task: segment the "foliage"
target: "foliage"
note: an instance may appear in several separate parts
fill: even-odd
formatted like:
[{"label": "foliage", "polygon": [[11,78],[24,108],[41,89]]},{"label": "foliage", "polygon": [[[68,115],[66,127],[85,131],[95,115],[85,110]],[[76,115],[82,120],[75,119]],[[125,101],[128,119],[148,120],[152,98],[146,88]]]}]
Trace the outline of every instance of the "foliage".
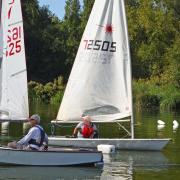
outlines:
[{"label": "foliage", "polygon": [[31,80],[28,84],[29,94],[29,98],[32,102],[32,100],[37,100],[42,101],[48,103],[59,103],[62,99],[63,94],[64,90],[63,79],[62,77],[57,77],[59,78],[55,79],[53,83],[52,82],[46,83],[44,86],[43,84],[32,81]]},{"label": "foliage", "polygon": [[163,71],[164,66],[166,66],[166,62],[164,60],[167,49],[171,47],[176,37],[177,27],[176,23],[178,22],[178,19],[174,16],[173,9],[168,7],[169,4],[165,1],[140,0],[138,0],[135,6],[131,4],[127,4],[127,9],[130,39],[132,57],[133,61],[133,73],[135,77],[140,78],[148,78],[154,75],[160,75]]},{"label": "foliage", "polygon": [[136,81],[133,81],[134,95],[134,101],[135,107],[139,110],[140,110],[145,107],[145,108],[154,107],[159,107],[161,111],[162,110],[169,110],[176,109],[179,107],[180,103],[180,92],[178,88],[173,84],[163,84],[160,79],[159,77],[154,77],[150,79],[140,79]]},{"label": "foliage", "polygon": [[165,53],[165,58],[167,62],[167,64],[161,76],[163,78],[161,78],[164,84],[171,83],[172,83],[178,88],[180,88],[180,33],[177,33],[176,39],[175,40],[170,48],[168,48],[166,55]]},{"label": "foliage", "polygon": [[55,78],[62,74],[64,75],[66,70],[66,66],[64,64],[64,60],[66,56],[65,52],[64,39],[64,35],[65,33],[61,27],[62,23],[58,18],[49,11],[48,7],[44,6],[45,7],[39,7],[37,0],[28,1],[30,0],[27,0],[22,1],[22,6],[24,22],[25,45],[26,49],[26,54],[28,74],[28,80],[32,80],[40,82],[47,82],[51,81]]},{"label": "foliage", "polygon": [[90,12],[91,12],[93,5],[95,0],[90,0],[92,1],[87,0],[83,0],[83,9],[81,13],[81,26],[82,34],[84,30],[88,20]]}]

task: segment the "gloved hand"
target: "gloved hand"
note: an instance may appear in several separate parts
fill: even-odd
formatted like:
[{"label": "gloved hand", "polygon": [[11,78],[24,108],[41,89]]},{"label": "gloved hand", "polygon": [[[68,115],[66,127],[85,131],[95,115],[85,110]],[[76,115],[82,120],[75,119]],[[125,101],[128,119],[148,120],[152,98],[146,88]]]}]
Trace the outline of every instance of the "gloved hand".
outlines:
[{"label": "gloved hand", "polygon": [[47,151],[48,149],[48,145],[44,145],[44,150]]}]

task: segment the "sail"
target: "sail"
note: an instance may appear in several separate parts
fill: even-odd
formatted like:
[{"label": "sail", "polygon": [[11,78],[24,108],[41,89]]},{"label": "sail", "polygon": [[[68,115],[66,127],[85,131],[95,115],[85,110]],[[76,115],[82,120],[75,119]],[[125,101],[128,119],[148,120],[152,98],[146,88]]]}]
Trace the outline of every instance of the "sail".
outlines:
[{"label": "sail", "polygon": [[128,40],[126,20],[124,4],[123,0],[96,0],[91,13],[80,44],[76,58],[70,75],[63,99],[57,116],[57,120],[68,121],[76,121],[80,120],[81,115],[90,115],[95,122],[106,121],[111,121],[133,115],[132,114],[132,104],[131,81],[131,65],[129,51],[129,45]]},{"label": "sail", "polygon": [[28,98],[27,87],[27,74],[26,70],[25,51],[24,44],[23,21],[22,16],[21,5],[20,0],[2,0],[1,12],[0,35],[1,35],[0,40],[0,60],[1,58],[0,67],[0,76],[1,74],[0,81],[0,119],[13,119],[18,120],[26,118],[29,116]]},{"label": "sail", "polygon": [[1,68],[2,64],[3,50],[3,40],[2,31],[1,18],[2,4],[2,0],[0,0],[0,101],[1,99],[1,95],[2,89],[1,85],[2,81],[2,72]]}]

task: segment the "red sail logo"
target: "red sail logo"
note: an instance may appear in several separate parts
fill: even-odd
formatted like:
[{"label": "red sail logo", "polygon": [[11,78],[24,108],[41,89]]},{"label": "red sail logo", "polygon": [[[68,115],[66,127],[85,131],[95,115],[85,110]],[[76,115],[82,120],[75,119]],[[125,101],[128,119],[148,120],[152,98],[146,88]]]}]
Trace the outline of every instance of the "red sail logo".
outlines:
[{"label": "red sail logo", "polygon": [[[114,42],[107,40],[95,39],[97,40],[91,39],[85,39],[83,40],[84,42],[84,49],[86,50],[90,50],[111,52],[116,52],[116,42]],[[110,34],[108,35],[112,35],[113,30],[113,26],[110,24],[108,24],[104,26],[102,25],[98,25],[99,27],[104,28],[105,33]]]},{"label": "red sail logo", "polygon": [[10,6],[8,12],[8,19],[12,18],[11,17],[12,8],[15,1],[16,0],[11,0],[9,3]]}]

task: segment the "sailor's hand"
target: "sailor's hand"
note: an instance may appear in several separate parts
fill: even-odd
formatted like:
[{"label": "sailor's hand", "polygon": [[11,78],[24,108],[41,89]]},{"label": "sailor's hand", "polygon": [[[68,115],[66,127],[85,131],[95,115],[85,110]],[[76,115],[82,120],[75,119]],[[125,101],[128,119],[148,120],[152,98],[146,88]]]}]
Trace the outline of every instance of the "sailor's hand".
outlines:
[{"label": "sailor's hand", "polygon": [[44,150],[47,151],[48,149],[48,145],[44,145]]},{"label": "sailor's hand", "polygon": [[72,138],[77,138],[77,136],[78,135],[74,134],[73,133]]}]

